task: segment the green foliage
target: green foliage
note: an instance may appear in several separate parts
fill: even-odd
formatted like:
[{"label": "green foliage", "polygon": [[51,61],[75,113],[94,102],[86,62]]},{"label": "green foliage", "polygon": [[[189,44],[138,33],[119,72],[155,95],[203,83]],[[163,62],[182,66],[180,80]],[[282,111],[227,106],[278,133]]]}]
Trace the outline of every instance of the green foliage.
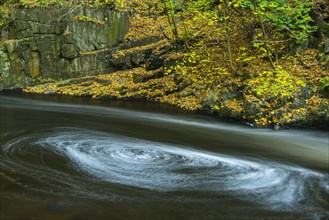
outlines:
[{"label": "green foliage", "polygon": [[254,14],[260,17],[263,23],[269,23],[274,30],[273,30],[275,34],[288,38],[292,40],[296,43],[300,43],[304,41],[308,38],[308,34],[315,31],[315,27],[310,25],[310,23],[312,20],[309,13],[311,12],[312,2],[307,1],[289,0],[291,1],[283,0],[244,0],[240,2],[241,7],[250,9]]},{"label": "green foliage", "polygon": [[211,6],[211,3],[214,1],[208,0],[198,0],[194,1],[188,1],[187,4],[187,10],[202,11],[209,10]]},{"label": "green foliage", "polygon": [[295,44],[299,44],[307,40],[310,33],[314,32],[316,28],[310,25],[311,20],[310,14],[312,2],[293,0],[240,0],[236,1],[231,1],[234,6],[238,5],[244,9],[249,9],[259,23],[260,27],[258,33],[256,28],[254,38],[252,42],[254,47],[259,51],[259,57],[268,57],[273,67],[275,68],[275,64],[273,55],[288,48],[292,42]]},{"label": "green foliage", "polygon": [[97,1],[92,1],[91,0],[90,5],[95,6],[101,8],[109,8],[121,10],[125,10],[126,8],[126,0],[95,0]]},{"label": "green foliage", "polygon": [[98,7],[103,8],[113,7],[115,3],[115,0],[95,0],[95,3]]},{"label": "green foliage", "polygon": [[166,15],[167,17],[169,26],[171,30],[172,35],[172,39],[174,42],[178,40],[179,36],[177,26],[176,17],[175,19],[176,13],[176,6],[177,8],[176,2],[175,2],[172,0],[161,0],[162,6],[161,8]]},{"label": "green foliage", "polygon": [[25,7],[40,7],[42,8],[51,6],[55,5],[58,6],[62,6],[66,3],[65,2],[64,0],[18,0],[18,4],[19,4]]},{"label": "green foliage", "polygon": [[320,81],[320,88],[323,90],[329,90],[329,77],[327,76],[328,77],[323,77]]},{"label": "green foliage", "polygon": [[297,95],[297,93],[301,87],[306,86],[305,82],[300,79],[293,76],[287,71],[283,69],[278,69],[274,71],[265,71],[256,78],[248,80],[248,85],[250,86],[250,90],[252,94],[260,98],[264,98],[265,96],[269,99],[279,97],[287,98],[291,98]]},{"label": "green foliage", "polygon": [[0,28],[4,26],[7,22],[9,18],[8,17],[3,8],[1,6],[0,8]]},{"label": "green foliage", "polygon": [[109,8],[124,9],[125,3],[128,1],[124,0],[7,0],[6,3],[8,5],[12,5],[26,7],[39,7],[43,8],[51,6],[61,6],[59,7],[66,6],[71,6],[73,5],[78,6],[85,5],[90,7]]},{"label": "green foliage", "polygon": [[211,9],[212,0],[194,0],[196,1],[188,0],[160,0],[156,7],[161,11],[161,13],[166,15],[168,22],[171,34],[170,38],[175,45],[184,45],[187,50],[193,40],[193,38],[197,35],[200,23],[213,24],[217,22],[218,18],[217,12],[209,9]]}]

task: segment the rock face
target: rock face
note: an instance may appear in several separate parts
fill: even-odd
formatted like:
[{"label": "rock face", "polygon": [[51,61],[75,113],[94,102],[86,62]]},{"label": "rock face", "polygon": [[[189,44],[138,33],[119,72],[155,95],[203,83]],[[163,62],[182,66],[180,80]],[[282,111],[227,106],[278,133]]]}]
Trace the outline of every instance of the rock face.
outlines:
[{"label": "rock face", "polygon": [[105,9],[79,8],[74,8],[58,9],[57,8],[44,10],[40,9],[13,9],[11,16],[12,22],[1,30],[0,61],[0,74],[2,78],[0,89],[14,87],[16,83],[21,86],[28,83],[37,78],[49,79],[63,79],[78,76],[111,72],[112,68],[108,58],[111,56],[111,50],[121,41],[128,30],[128,14],[124,12],[110,11]]}]

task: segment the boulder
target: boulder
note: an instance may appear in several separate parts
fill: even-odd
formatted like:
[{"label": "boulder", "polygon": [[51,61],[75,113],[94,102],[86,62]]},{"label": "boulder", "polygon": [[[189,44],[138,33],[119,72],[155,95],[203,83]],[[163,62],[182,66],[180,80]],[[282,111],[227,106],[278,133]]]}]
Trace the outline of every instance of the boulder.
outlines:
[{"label": "boulder", "polygon": [[245,112],[249,115],[255,115],[260,112],[261,104],[262,103],[258,98],[251,96],[249,96],[245,98],[243,105]]}]

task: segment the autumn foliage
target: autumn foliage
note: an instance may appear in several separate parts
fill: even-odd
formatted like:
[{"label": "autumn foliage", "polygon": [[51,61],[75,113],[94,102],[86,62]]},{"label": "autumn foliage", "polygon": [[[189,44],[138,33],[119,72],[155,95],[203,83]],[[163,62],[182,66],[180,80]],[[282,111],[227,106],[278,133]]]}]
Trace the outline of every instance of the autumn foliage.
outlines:
[{"label": "autumn foliage", "polygon": [[[234,0],[161,1],[153,0],[143,1],[134,0],[117,2],[116,10],[127,10],[131,13],[130,22],[131,26],[123,44],[153,36],[159,36],[159,41],[148,45],[120,50],[112,56],[116,58],[148,49],[164,63],[159,69],[148,70],[146,61],[137,67],[129,69],[123,69],[114,73],[83,77],[57,82],[48,83],[26,88],[24,92],[62,94],[81,96],[90,96],[94,98],[131,100],[146,100],[170,104],[186,110],[199,111],[206,111],[216,115],[246,122],[259,127],[279,126],[284,127],[295,126],[305,126],[328,127],[329,117],[329,89],[328,52],[323,49],[322,40],[329,37],[319,33],[311,15],[314,6],[312,2],[289,0],[266,1],[262,0]],[[136,82],[136,77],[142,77],[140,81]],[[318,5],[322,1],[313,1]]]}]

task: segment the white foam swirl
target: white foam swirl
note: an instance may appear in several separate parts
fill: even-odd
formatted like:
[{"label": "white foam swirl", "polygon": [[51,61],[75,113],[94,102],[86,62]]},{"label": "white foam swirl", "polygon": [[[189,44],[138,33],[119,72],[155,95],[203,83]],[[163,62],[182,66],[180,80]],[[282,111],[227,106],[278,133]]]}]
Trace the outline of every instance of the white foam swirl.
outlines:
[{"label": "white foam swirl", "polygon": [[188,148],[153,142],[92,131],[78,130],[73,130],[57,133],[49,137],[40,139],[36,143],[46,149],[54,151],[60,155],[64,155],[69,158],[75,168],[101,181],[150,190],[159,191],[198,191],[214,193],[227,193],[242,198],[251,199],[260,203],[269,205],[273,208],[289,207],[303,203],[310,197],[310,189],[316,185],[328,190],[323,180],[327,175],[302,168],[247,158],[241,159],[236,157]]}]

